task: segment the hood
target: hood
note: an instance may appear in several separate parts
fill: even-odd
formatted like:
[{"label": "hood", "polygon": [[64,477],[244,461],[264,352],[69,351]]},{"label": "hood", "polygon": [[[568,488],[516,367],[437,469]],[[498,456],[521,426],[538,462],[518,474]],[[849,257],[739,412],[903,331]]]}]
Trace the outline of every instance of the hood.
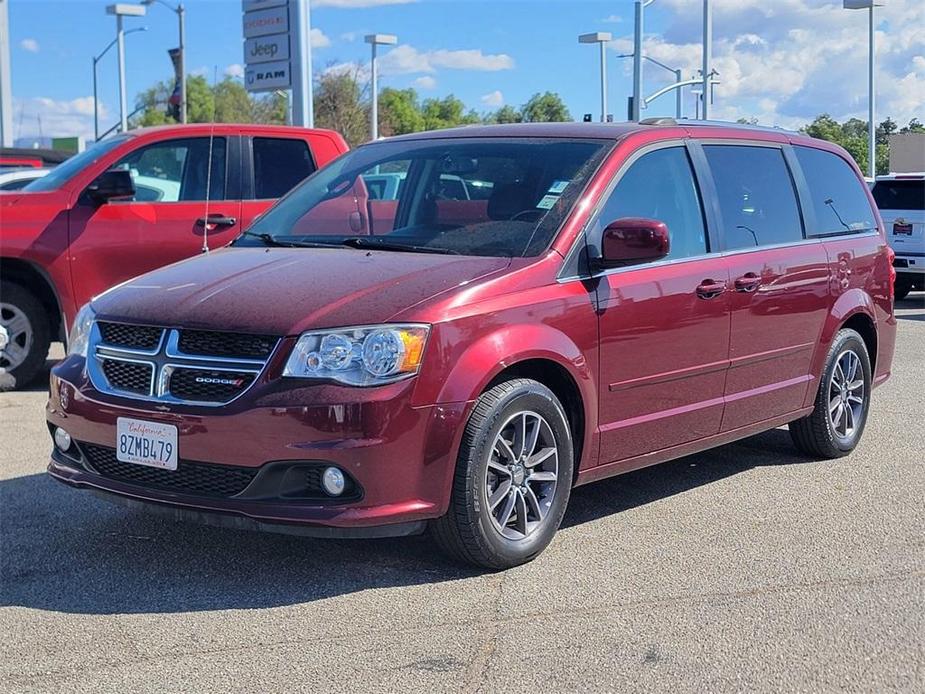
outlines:
[{"label": "hood", "polygon": [[508,267],[510,259],[360,250],[347,248],[323,249],[249,248],[223,249],[157,270],[111,289],[92,301],[100,318],[166,326],[236,331],[277,335],[293,335],[312,329],[386,322],[420,302]]}]

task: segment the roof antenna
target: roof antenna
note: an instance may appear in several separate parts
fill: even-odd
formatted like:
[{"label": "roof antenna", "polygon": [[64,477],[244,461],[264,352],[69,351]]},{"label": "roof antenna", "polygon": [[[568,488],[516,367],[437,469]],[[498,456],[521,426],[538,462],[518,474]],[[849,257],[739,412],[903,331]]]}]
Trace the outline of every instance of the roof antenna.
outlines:
[{"label": "roof antenna", "polygon": [[214,72],[212,89],[213,93],[213,99],[210,128],[206,178],[206,192],[205,209],[203,229],[203,242],[201,250],[202,254],[208,254],[210,250],[208,243],[209,223],[209,207],[211,192],[211,172],[213,160],[213,150],[215,123],[215,115],[216,111],[215,102],[215,87],[217,83],[217,66],[214,66]]}]

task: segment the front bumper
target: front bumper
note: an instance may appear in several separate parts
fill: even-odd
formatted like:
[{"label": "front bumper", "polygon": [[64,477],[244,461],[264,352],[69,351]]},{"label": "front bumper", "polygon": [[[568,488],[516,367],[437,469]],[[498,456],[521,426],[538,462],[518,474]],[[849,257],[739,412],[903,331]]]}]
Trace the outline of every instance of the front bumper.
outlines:
[{"label": "front bumper", "polygon": [[370,390],[329,385],[277,384],[255,389],[231,405],[222,408],[184,407],[117,398],[96,392],[83,373],[83,360],[72,356],[53,369],[46,415],[50,427],[64,427],[82,452],[89,446],[115,448],[117,418],[128,417],[177,425],[180,464],[264,470],[271,465],[306,464],[338,466],[356,482],[361,492],[351,500],[298,499],[270,494],[236,493],[230,496],[202,495],[193,489],[167,488],[101,473],[83,455],[54,453],[47,470],[54,479],[74,487],[87,489],[137,505],[145,505],[173,516],[227,526],[338,537],[404,535],[422,531],[425,521],[443,515],[448,505],[458,441],[468,408],[468,402],[420,407],[410,405],[413,379]]}]

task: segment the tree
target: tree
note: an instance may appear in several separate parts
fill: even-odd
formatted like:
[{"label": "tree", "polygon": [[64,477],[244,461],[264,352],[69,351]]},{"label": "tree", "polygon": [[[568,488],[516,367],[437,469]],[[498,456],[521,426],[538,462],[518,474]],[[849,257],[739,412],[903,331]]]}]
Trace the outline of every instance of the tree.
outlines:
[{"label": "tree", "polygon": [[422,131],[425,127],[425,119],[421,109],[416,91],[410,88],[402,90],[391,88],[386,88],[381,91],[378,102],[380,133],[384,136],[398,135]]},{"label": "tree", "polygon": [[570,113],[559,95],[553,92],[535,93],[522,108],[521,112],[523,122],[563,122],[572,120]]},{"label": "tree", "polygon": [[369,125],[368,106],[364,99],[366,86],[359,83],[359,66],[347,70],[328,70],[321,75],[314,91],[314,109],[316,126],[335,130],[341,134],[351,147],[369,140]]},{"label": "tree", "polygon": [[434,98],[425,100],[423,104],[423,114],[426,130],[440,129],[481,122],[481,119],[474,110],[465,111],[465,103],[451,94],[441,99]]},{"label": "tree", "polygon": [[522,112],[511,105],[504,105],[494,112],[489,114],[485,118],[485,122],[501,124],[508,123],[520,123],[523,119]]},{"label": "tree", "polygon": [[233,123],[248,123],[254,121],[254,100],[248,93],[243,85],[229,76],[212,89],[215,108],[214,122]]}]

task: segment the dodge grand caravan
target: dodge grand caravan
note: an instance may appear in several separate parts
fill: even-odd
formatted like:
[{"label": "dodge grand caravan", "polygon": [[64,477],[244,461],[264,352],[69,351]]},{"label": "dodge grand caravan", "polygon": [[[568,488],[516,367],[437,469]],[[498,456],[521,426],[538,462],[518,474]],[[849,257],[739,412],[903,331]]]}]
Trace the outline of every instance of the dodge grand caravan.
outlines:
[{"label": "dodge grand caravan", "polygon": [[[864,432],[873,390],[890,376],[895,334],[892,256],[865,181],[846,153],[833,145],[786,132],[732,126],[646,122],[626,125],[540,124],[477,127],[412,135],[371,143],[340,157],[288,194],[227,248],[147,274],[90,301],[74,320],[68,357],[52,371],[47,417],[54,448],[48,472],[58,481],[127,503],[218,524],[338,537],[402,535],[430,530],[435,541],[458,559],[501,569],[532,559],[552,541],[574,486],[699,451],[786,424],[798,449],[815,458],[835,458],[852,452]],[[400,185],[361,200],[370,233],[348,234],[331,221],[330,206],[344,195],[356,197],[360,178],[399,173]]]}]

